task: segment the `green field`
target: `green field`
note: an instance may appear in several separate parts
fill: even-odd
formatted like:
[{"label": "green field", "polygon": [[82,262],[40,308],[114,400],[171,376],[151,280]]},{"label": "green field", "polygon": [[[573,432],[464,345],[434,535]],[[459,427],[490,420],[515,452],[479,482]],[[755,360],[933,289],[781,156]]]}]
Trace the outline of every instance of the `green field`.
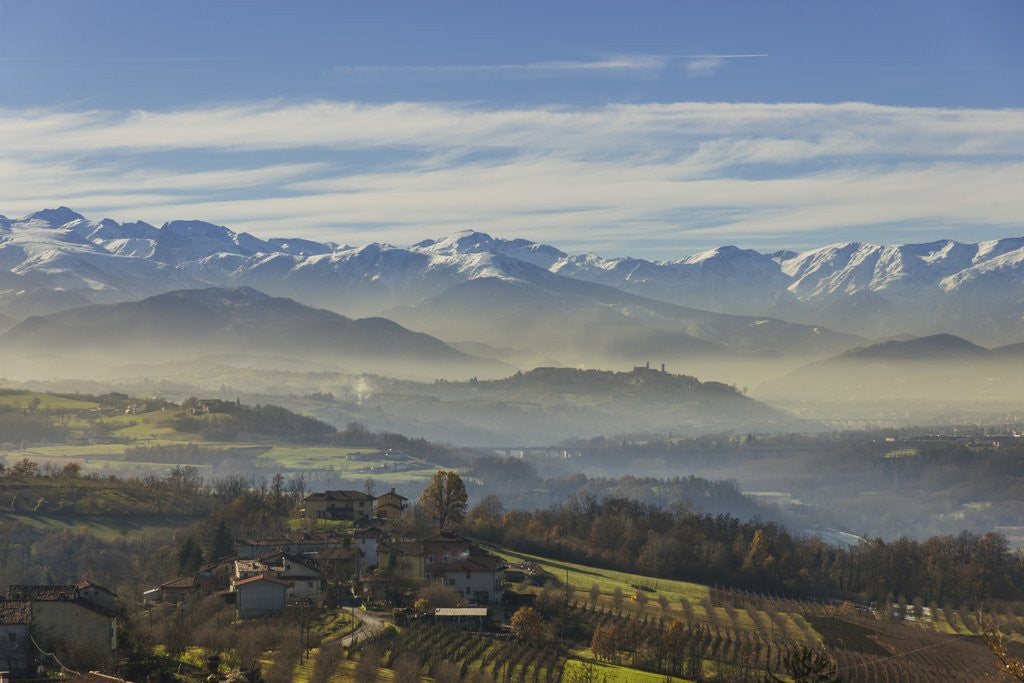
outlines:
[{"label": "green field", "polygon": [[[68,444],[44,444],[0,454],[9,463],[28,458],[43,465],[52,464],[58,466],[70,460],[80,463],[86,472],[115,472],[149,470],[163,473],[175,464],[125,461],[125,451],[131,448],[175,445],[189,443],[211,450],[256,448],[265,450],[260,458],[288,470],[321,469],[330,468],[342,476],[360,477],[371,476],[384,478],[392,482],[419,482],[432,476],[436,468],[432,463],[413,460],[406,461],[389,459],[383,452],[375,448],[353,447],[304,446],[208,441],[197,434],[176,431],[171,422],[180,415],[180,411],[169,407],[140,414],[117,414],[101,418],[95,423],[107,427],[109,439],[119,443],[74,445]],[[72,436],[89,434],[90,420],[81,412],[96,409],[98,404],[35,393],[4,392],[0,391],[0,404],[27,406],[38,397],[40,408],[64,413],[65,423],[71,426]],[[383,467],[397,462],[407,463],[412,469],[400,471],[379,470]],[[192,417],[208,422],[224,419],[220,414],[206,414]],[[368,456],[352,460],[353,455]],[[200,465],[201,470],[211,465]]]},{"label": "green field", "polygon": [[[643,671],[605,662],[593,660],[589,649],[575,654],[587,656],[588,660],[593,662],[596,680],[608,683],[664,683],[679,682],[691,680]],[[579,659],[569,659],[565,665],[563,677],[570,677],[574,675],[577,669],[583,669],[587,664]]]},{"label": "green field", "polygon": [[915,457],[919,455],[918,449],[914,448],[906,448],[904,449],[898,449],[889,451],[883,456],[887,459],[897,459],[902,458]]},{"label": "green field", "polygon": [[9,390],[0,390],[0,406],[9,406],[21,408],[28,408],[35,400],[39,401],[37,409],[41,411],[50,412],[78,411],[99,408],[97,403],[36,392],[24,392]]},{"label": "green field", "polygon": [[654,608],[658,608],[655,593],[665,595],[677,608],[680,598],[685,598],[695,604],[709,597],[710,593],[707,586],[690,582],[653,578],[641,575],[598,568],[549,559],[498,547],[495,551],[510,564],[525,561],[535,562],[563,582],[568,578],[568,582],[580,593],[581,599],[594,583],[598,584],[604,596],[611,594],[616,587],[621,588],[627,597],[636,592],[629,584],[647,587],[656,592],[649,595]]}]

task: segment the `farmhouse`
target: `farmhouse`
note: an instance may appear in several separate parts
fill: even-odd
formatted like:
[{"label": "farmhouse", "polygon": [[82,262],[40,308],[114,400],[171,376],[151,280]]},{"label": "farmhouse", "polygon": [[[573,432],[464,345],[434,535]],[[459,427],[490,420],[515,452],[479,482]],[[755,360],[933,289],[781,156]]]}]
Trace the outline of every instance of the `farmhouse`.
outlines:
[{"label": "farmhouse", "polygon": [[100,651],[109,651],[117,648],[117,612],[115,604],[116,594],[107,589],[87,581],[82,581],[71,585],[11,585],[8,590],[8,600],[31,602],[31,630],[42,647],[50,647],[61,642],[86,645]]},{"label": "farmhouse", "polygon": [[439,582],[447,588],[464,596],[467,601],[478,605],[495,604],[500,602],[502,598],[505,566],[501,558],[475,548],[469,552],[443,563],[431,565],[427,570],[431,579]]},{"label": "farmhouse", "polygon": [[422,579],[426,577],[425,568],[425,548],[421,542],[413,541],[386,541],[378,544],[378,566],[392,569],[397,573],[410,579]]},{"label": "farmhouse", "polygon": [[379,564],[378,553],[378,546],[388,539],[388,534],[384,531],[376,527],[367,527],[369,528],[356,529],[353,534],[354,545],[362,552],[363,565],[363,569],[375,566]]},{"label": "farmhouse", "polygon": [[362,491],[344,490],[337,490],[311,494],[304,499],[303,515],[310,520],[326,519],[331,520],[358,520],[370,517],[373,511],[374,497]]},{"label": "farmhouse", "polygon": [[359,572],[362,561],[363,553],[357,546],[345,548],[328,548],[308,556],[314,560],[322,576],[335,581],[343,581],[349,579],[355,574]]},{"label": "farmhouse", "polygon": [[460,593],[468,601],[483,605],[499,603],[503,595],[505,565],[501,558],[491,554],[472,544],[471,540],[451,532],[442,532],[418,541],[382,541],[379,545],[379,566],[389,566],[408,578],[438,582],[450,590]]},{"label": "farmhouse", "polygon": [[163,584],[158,588],[155,597],[159,600],[172,603],[185,602],[197,596],[212,594],[217,588],[217,584],[213,579],[198,573],[193,575],[178,578]]},{"label": "farmhouse", "polygon": [[31,603],[22,601],[0,601],[0,670],[6,671],[15,677],[26,677],[31,673],[32,664],[29,631],[32,615]]},{"label": "farmhouse", "polygon": [[286,608],[289,585],[287,581],[264,575],[260,575],[233,582],[232,590],[236,595],[237,610],[240,618],[248,618],[276,614],[282,612]]},{"label": "farmhouse", "polygon": [[282,552],[278,552],[264,557],[260,560],[266,568],[264,572],[275,578],[283,580],[289,583],[288,598],[310,598],[321,592],[321,572],[311,566],[314,562],[310,559],[300,558]]},{"label": "farmhouse", "polygon": [[396,493],[394,487],[390,491],[379,496],[374,500],[373,511],[373,517],[392,520],[400,516],[406,510],[408,498]]},{"label": "farmhouse", "polygon": [[467,555],[473,547],[470,540],[453,532],[443,531],[425,538],[422,542],[426,556],[425,562],[428,566],[437,563],[444,563],[459,556]]}]

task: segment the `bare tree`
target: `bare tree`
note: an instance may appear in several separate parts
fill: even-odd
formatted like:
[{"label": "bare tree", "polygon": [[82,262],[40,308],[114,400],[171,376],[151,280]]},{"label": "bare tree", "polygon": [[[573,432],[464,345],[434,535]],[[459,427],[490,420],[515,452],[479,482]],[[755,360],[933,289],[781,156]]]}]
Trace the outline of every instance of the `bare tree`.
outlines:
[{"label": "bare tree", "polygon": [[591,586],[589,590],[589,602],[592,610],[596,607],[599,601],[601,595],[601,591],[600,587],[598,583],[594,582]]},{"label": "bare tree", "polygon": [[999,631],[991,617],[983,616],[978,619],[982,640],[998,661],[998,669],[1020,681],[1024,681],[1024,661],[1009,654],[1005,648],[1003,634]]},{"label": "bare tree", "polygon": [[353,672],[353,680],[357,683],[375,683],[378,679],[378,671],[383,653],[379,645],[374,643],[368,645],[362,649],[360,657]]},{"label": "bare tree", "polygon": [[406,653],[398,656],[393,665],[393,680],[397,683],[420,683],[422,676],[422,666],[418,657],[410,653]]},{"label": "bare tree", "polygon": [[668,598],[663,594],[659,594],[657,600],[662,614],[662,618],[669,616],[670,606],[670,602]]},{"label": "bare tree", "polygon": [[618,613],[622,611],[624,596],[622,588],[620,586],[616,586],[613,591],[612,598],[613,606]]}]

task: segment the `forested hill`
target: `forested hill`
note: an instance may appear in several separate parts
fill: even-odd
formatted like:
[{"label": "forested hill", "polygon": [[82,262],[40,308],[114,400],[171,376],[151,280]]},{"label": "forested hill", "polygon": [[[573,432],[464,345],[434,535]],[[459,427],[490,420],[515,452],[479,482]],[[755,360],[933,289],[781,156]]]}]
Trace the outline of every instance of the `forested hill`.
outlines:
[{"label": "forested hill", "polygon": [[[743,400],[740,392],[734,387],[715,381],[702,382],[693,376],[673,374],[666,371],[644,367],[638,367],[629,372],[620,372],[559,367],[538,367],[528,372],[518,373],[508,378],[476,383],[477,387],[484,391],[508,392],[521,391],[551,392],[561,394],[586,394],[602,396],[610,394],[637,399],[654,399],[670,395],[684,401],[688,396]],[[752,404],[754,400],[746,399]]]}]

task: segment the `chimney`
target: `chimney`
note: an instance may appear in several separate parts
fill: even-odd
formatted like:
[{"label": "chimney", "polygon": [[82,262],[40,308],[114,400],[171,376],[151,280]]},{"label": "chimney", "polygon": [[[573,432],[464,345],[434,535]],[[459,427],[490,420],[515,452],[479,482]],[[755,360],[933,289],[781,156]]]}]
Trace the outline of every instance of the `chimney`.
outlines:
[{"label": "chimney", "polygon": [[648,360],[645,365],[646,369],[650,369],[650,363]]},{"label": "chimney", "polygon": [[661,363],[661,372],[664,373],[666,372],[665,365],[665,363]]}]

